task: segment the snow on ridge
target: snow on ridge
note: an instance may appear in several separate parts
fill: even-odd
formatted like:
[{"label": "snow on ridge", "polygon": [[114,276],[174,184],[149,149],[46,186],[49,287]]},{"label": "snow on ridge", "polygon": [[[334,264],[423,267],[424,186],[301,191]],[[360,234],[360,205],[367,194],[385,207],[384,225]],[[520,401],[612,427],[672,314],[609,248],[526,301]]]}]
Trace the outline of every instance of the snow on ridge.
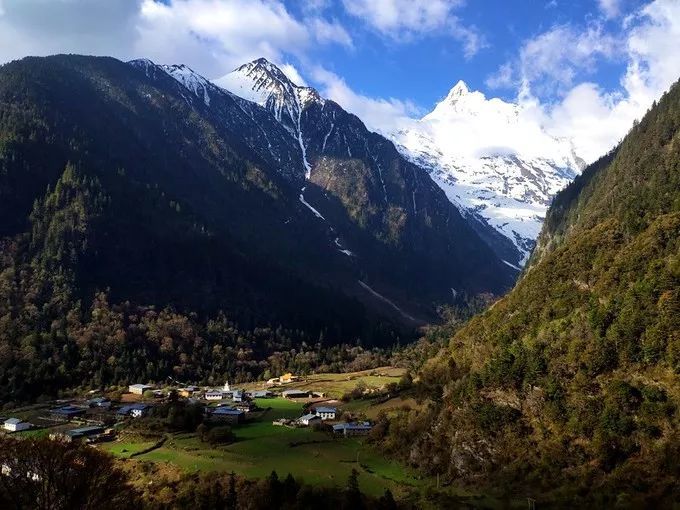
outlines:
[{"label": "snow on ridge", "polygon": [[450,201],[464,213],[476,214],[513,242],[522,255],[521,265],[526,262],[540,230],[552,197],[572,180],[585,165],[575,154],[570,140],[555,138],[546,132],[530,110],[497,98],[487,99],[482,92],[471,91],[461,80],[435,108],[421,119],[408,122],[401,129],[387,134],[400,152],[411,161],[427,170],[435,181],[445,192]]}]

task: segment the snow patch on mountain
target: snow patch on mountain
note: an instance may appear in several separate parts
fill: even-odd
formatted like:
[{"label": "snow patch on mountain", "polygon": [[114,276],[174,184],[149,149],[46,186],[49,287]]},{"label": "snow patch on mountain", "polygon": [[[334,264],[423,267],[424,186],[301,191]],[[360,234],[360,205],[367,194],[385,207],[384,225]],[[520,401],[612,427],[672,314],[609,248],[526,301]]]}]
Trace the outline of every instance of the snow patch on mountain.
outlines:
[{"label": "snow patch on mountain", "polygon": [[544,130],[531,108],[509,103],[497,98],[487,99],[481,92],[471,91],[463,81],[459,81],[433,110],[422,118],[406,123],[403,128],[387,134],[403,155],[429,172],[435,181],[464,215],[477,215],[513,242],[522,255],[521,264],[526,262],[538,236],[547,210],[554,195],[571,181],[585,165],[575,153],[571,141],[554,137]]},{"label": "snow patch on mountain", "polygon": [[183,64],[178,65],[162,65],[161,68],[165,70],[168,74],[174,78],[197,96],[203,100],[207,107],[210,105],[210,100],[209,89],[215,86],[205,78]]}]

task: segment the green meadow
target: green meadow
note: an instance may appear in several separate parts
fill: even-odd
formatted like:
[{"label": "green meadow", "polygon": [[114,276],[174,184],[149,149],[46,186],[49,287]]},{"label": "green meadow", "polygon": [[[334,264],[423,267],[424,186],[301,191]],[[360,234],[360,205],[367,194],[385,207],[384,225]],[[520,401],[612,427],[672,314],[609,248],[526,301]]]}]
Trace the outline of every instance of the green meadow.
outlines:
[{"label": "green meadow", "polygon": [[[212,471],[233,472],[249,478],[262,478],[275,471],[281,476],[291,473],[297,478],[304,479],[307,483],[343,487],[353,467],[358,470],[361,489],[368,494],[381,495],[387,487],[395,493],[401,493],[410,486],[418,486],[423,483],[412,473],[395,463],[387,460],[358,438],[336,438],[324,432],[317,432],[308,428],[292,428],[272,425],[272,420],[279,418],[296,418],[303,412],[303,404],[279,398],[257,400],[260,407],[269,409],[264,412],[253,413],[255,421],[232,427],[236,437],[235,443],[223,446],[213,446],[201,442],[195,434],[174,434],[159,448],[145,454],[136,456],[133,460],[172,464],[186,471]],[[128,458],[132,453],[143,450],[153,444],[146,442],[115,442],[101,446],[118,457]]]}]

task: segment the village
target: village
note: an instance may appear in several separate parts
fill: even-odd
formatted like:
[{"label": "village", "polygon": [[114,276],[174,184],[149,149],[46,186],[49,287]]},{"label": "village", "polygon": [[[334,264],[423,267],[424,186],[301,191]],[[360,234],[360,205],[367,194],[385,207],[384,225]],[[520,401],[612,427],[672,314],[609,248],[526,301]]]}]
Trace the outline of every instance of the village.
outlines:
[{"label": "village", "polygon": [[91,391],[86,397],[53,402],[55,406],[45,406],[41,409],[32,411],[30,419],[17,416],[0,417],[4,432],[11,433],[30,431],[43,435],[47,434],[51,439],[66,441],[84,441],[89,444],[114,441],[117,433],[129,421],[153,415],[156,406],[173,399],[204,404],[205,423],[236,426],[247,422],[251,414],[267,409],[266,402],[270,399],[285,399],[302,404],[303,411],[299,417],[280,417],[272,420],[272,425],[296,428],[327,426],[326,430],[338,436],[352,436],[369,434],[372,427],[370,421],[358,420],[349,412],[343,421],[343,412],[337,399],[327,398],[325,392],[293,388],[294,383],[300,380],[298,376],[289,373],[267,380],[265,389],[253,389],[249,390],[234,388],[227,382],[221,388],[201,387],[193,385],[179,386],[174,385],[164,386],[141,383],[130,384],[118,401]]},{"label": "village", "polygon": [[[420,479],[402,467],[398,469],[371,446],[370,438],[383,412],[418,406],[405,387],[405,370],[391,366],[351,373],[328,373],[299,376],[289,373],[264,381],[206,386],[173,380],[164,383],[135,381],[125,387],[108,388],[104,391],[81,390],[54,401],[45,401],[19,407],[5,408],[0,419],[0,433],[17,438],[45,438],[70,443],[77,443],[111,454],[127,468],[149,474],[159,470],[165,473],[230,472],[249,478],[266,478],[273,471],[292,474],[312,484],[335,486],[344,484],[353,468],[362,470],[368,493],[381,495],[386,488],[396,492],[404,485],[420,485]],[[182,418],[172,422],[168,409],[190,411],[194,421],[187,427]],[[318,471],[319,462],[326,467]]]}]

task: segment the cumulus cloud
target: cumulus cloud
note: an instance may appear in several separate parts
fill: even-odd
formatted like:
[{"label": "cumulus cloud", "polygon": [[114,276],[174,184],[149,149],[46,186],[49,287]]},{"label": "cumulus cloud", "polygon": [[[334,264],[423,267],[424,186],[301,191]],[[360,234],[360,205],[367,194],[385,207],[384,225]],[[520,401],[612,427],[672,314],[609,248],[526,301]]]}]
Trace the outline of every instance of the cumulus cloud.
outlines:
[{"label": "cumulus cloud", "polygon": [[288,12],[282,3],[257,0],[173,0],[167,4],[152,0],[143,0],[139,20],[139,37],[136,43],[136,51],[151,58],[163,61],[190,60],[201,71],[209,75],[223,74],[244,62],[262,56],[280,62],[283,52],[295,54],[303,50],[310,42],[307,27]]},{"label": "cumulus cloud", "polygon": [[221,76],[243,62],[262,56],[278,62],[285,61],[287,56],[302,56],[317,44],[337,44],[348,47],[352,45],[350,36],[336,20],[326,20],[319,16],[306,19],[297,18],[287,10],[282,0],[130,0],[121,1],[100,0],[1,0],[5,12],[0,18],[0,62],[29,55],[46,55],[62,52],[109,55],[124,59],[147,57],[162,63],[186,63],[208,77]]},{"label": "cumulus cloud", "polygon": [[474,26],[465,26],[454,13],[455,9],[463,4],[463,0],[343,0],[343,5],[349,14],[361,20],[383,35],[395,40],[403,40],[426,35],[432,33],[447,33],[462,43],[465,57],[470,58],[487,45],[485,38]]},{"label": "cumulus cloud", "polygon": [[[552,134],[573,140],[577,153],[587,161],[591,162],[612,148],[627,132],[635,119],[641,118],[654,100],[659,98],[680,76],[680,54],[677,50],[677,43],[680,39],[680,3],[676,0],[654,0],[630,16],[622,23],[620,32],[615,35],[604,32],[600,25],[592,24],[580,32],[569,26],[556,27],[528,41],[523,45],[518,58],[501,66],[498,71],[486,80],[489,87],[515,87],[522,107],[533,114]],[[625,62],[625,70],[620,78],[618,87],[610,91],[588,80],[588,74],[596,68],[600,60]],[[550,97],[542,102],[546,90],[557,91],[557,98]]]},{"label": "cumulus cloud", "polygon": [[531,86],[534,93],[547,93],[554,96],[555,90],[564,91],[573,84],[577,76],[594,72],[598,62],[603,59],[610,59],[616,55],[619,42],[615,36],[605,31],[601,24],[593,22],[584,31],[568,24],[557,26],[525,42],[522,47],[518,58],[501,66],[498,71],[487,79],[486,84],[493,88],[513,86]]},{"label": "cumulus cloud", "polygon": [[368,128],[374,131],[389,132],[410,121],[413,116],[419,115],[423,112],[412,102],[391,98],[374,98],[358,93],[351,89],[343,79],[334,73],[320,66],[316,66],[311,71],[311,76],[320,86],[320,91],[323,96],[333,100],[345,109],[361,118]]}]

